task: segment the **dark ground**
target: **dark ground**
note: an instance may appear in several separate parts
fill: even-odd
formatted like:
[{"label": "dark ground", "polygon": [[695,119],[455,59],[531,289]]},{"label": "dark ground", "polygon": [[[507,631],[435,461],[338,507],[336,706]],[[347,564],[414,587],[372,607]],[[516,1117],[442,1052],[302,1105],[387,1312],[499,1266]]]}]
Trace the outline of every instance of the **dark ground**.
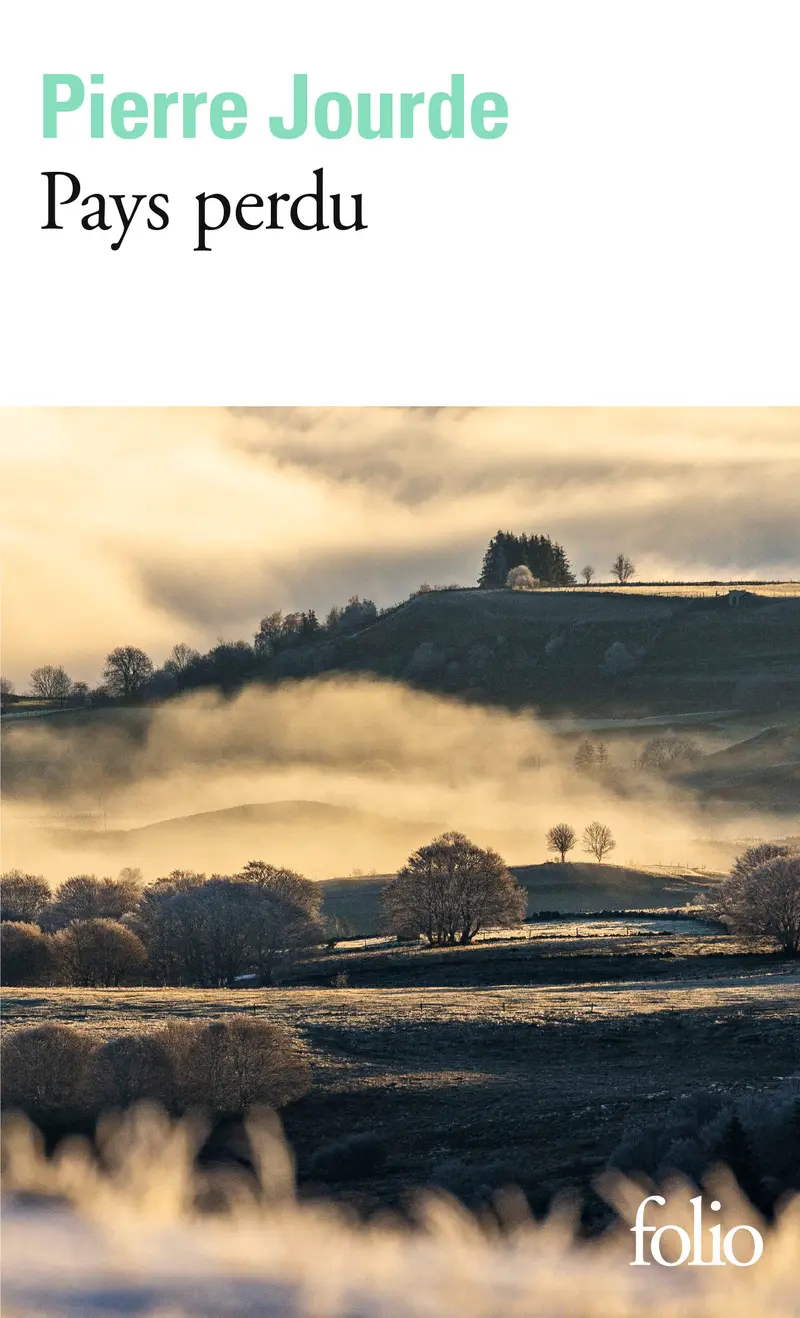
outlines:
[{"label": "dark ground", "polygon": [[[535,1211],[543,1212],[555,1193],[568,1191],[584,1200],[586,1226],[598,1228],[609,1216],[591,1186],[626,1132],[642,1123],[660,1122],[672,1102],[684,1093],[712,1089],[737,1095],[774,1086],[800,1070],[800,965],[767,951],[748,953],[726,935],[693,935],[689,929],[669,937],[545,937],[442,952],[335,950],[299,984],[266,990],[5,990],[6,1024],[64,1021],[104,1034],[151,1026],[168,1016],[217,1016],[240,1011],[283,1020],[296,1030],[311,1060],[314,1082],[309,1095],[282,1112],[283,1122],[296,1158],[302,1196],[330,1195],[367,1214],[386,1207],[404,1211],[417,1190],[439,1184],[475,1207],[505,1184],[520,1186]],[[212,1161],[240,1145],[233,1126],[222,1128],[206,1152]],[[330,980],[346,968],[349,987],[334,988]]]}]

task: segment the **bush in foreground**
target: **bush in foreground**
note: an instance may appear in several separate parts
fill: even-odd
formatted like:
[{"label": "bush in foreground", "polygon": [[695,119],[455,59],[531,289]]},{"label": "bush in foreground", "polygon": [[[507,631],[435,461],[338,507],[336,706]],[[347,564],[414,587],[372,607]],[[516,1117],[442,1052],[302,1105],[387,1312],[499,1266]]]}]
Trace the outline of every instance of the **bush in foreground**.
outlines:
[{"label": "bush in foreground", "polygon": [[[764,1234],[764,1255],[756,1267],[632,1267],[633,1241],[629,1230],[643,1189],[614,1177],[613,1195],[624,1221],[598,1239],[576,1242],[568,1211],[540,1223],[526,1214],[517,1200],[505,1199],[507,1230],[501,1234],[448,1200],[420,1206],[412,1230],[396,1218],[376,1217],[364,1224],[327,1206],[295,1198],[287,1168],[291,1156],[272,1125],[249,1124],[249,1132],[260,1150],[256,1175],[238,1178],[231,1194],[232,1171],[195,1167],[191,1132],[152,1112],[131,1114],[110,1134],[100,1163],[75,1147],[69,1159],[47,1159],[24,1128],[13,1126],[6,1141],[8,1207],[4,1222],[3,1297],[6,1310],[20,1318],[63,1318],[65,1313],[119,1318],[158,1312],[184,1318],[236,1313],[239,1318],[306,1318],[323,1312],[333,1318],[372,1313],[387,1318],[523,1318],[608,1318],[609,1314],[704,1318],[797,1317],[796,1253],[800,1200],[785,1204],[774,1225],[764,1225],[727,1186],[723,1191],[722,1231],[751,1220]],[[661,1219],[691,1229],[688,1186],[673,1187]],[[208,1199],[209,1183],[219,1185],[219,1199],[228,1211],[198,1213],[197,1203]],[[32,1193],[51,1198],[33,1213],[24,1198]],[[101,1220],[109,1229],[114,1249],[100,1235]]]},{"label": "bush in foreground", "polygon": [[700,1186],[704,1177],[718,1163],[728,1166],[751,1203],[767,1214],[787,1192],[800,1191],[800,1080],[794,1079],[771,1091],[737,1097],[705,1092],[680,1097],[657,1125],[642,1125],[628,1133],[610,1158],[610,1167],[626,1174],[643,1173],[661,1183],[678,1173]]},{"label": "bush in foreground", "polygon": [[185,1049],[178,1065],[183,1067],[183,1097],[185,1106],[207,1106],[218,1112],[241,1112],[255,1106],[281,1107],[306,1093],[310,1085],[310,1070],[287,1029],[273,1022],[233,1017],[206,1023],[191,1023],[181,1044]]},{"label": "bush in foreground", "polygon": [[125,1108],[139,1101],[153,1101],[169,1110],[176,1106],[177,1075],[174,1056],[166,1029],[149,1033],[121,1035],[108,1040],[94,1050],[88,1065],[86,1083],[86,1101],[99,1111],[111,1108]]},{"label": "bush in foreground", "polygon": [[385,1139],[373,1132],[365,1131],[345,1136],[322,1144],[313,1155],[309,1168],[312,1177],[324,1181],[341,1181],[365,1179],[373,1175],[384,1167],[388,1159],[389,1149]]},{"label": "bush in foreground", "polygon": [[38,1118],[72,1114],[94,1116],[108,1108],[124,1108],[141,1101],[152,1101],[177,1114],[192,1109],[208,1109],[217,1113],[241,1113],[258,1106],[280,1108],[309,1091],[310,1068],[289,1031],[276,1023],[233,1016],[227,1020],[174,1021],[150,1032],[122,1034],[100,1042],[82,1030],[60,1024],[6,1033],[2,1046],[2,1099],[4,1107],[20,1109]]},{"label": "bush in foreground", "polygon": [[85,1086],[87,1066],[95,1044],[91,1035],[83,1030],[60,1024],[54,1024],[5,1033],[2,1044],[2,1105],[44,1117],[75,1113],[84,1110],[86,1097]]}]

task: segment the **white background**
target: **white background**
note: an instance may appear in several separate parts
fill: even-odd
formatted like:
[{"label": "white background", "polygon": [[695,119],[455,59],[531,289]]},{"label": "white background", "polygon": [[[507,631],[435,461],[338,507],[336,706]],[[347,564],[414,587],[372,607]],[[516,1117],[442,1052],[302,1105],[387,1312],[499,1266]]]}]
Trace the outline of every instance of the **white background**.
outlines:
[{"label": "white background", "polygon": [[[242,0],[230,5],[189,0],[39,0],[10,6],[4,15],[1,402],[21,404],[522,404],[796,404],[800,387],[800,3],[780,0],[410,0],[394,4],[369,0]],[[500,141],[276,140],[268,135],[267,115],[288,112],[293,73],[308,72],[312,91],[446,91],[453,71],[466,74],[467,95],[499,90],[510,102],[510,128]],[[68,116],[56,142],[41,136],[41,77],[46,72],[104,73],[108,100],[116,91],[240,91],[248,101],[249,128],[239,140],[90,140],[85,113]],[[224,230],[207,254],[193,252],[195,193],[305,192],[322,164],[328,190],[364,193],[365,233]],[[45,231],[45,169],[69,169],[89,192],[169,192],[171,224],[163,234],[132,227],[118,253],[110,250],[111,235],[81,230],[74,206],[62,232]]]}]

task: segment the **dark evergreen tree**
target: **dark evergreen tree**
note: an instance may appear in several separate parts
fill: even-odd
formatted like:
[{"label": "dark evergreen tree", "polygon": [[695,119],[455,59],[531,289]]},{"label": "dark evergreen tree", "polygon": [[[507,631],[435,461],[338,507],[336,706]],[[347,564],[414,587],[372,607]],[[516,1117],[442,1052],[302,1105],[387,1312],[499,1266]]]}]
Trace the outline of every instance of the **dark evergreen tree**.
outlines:
[{"label": "dark evergreen tree", "polygon": [[504,586],[509,570],[518,564],[509,560],[507,549],[507,543],[515,538],[508,532],[498,531],[490,542],[485,554],[478,585],[482,588],[495,588]]}]

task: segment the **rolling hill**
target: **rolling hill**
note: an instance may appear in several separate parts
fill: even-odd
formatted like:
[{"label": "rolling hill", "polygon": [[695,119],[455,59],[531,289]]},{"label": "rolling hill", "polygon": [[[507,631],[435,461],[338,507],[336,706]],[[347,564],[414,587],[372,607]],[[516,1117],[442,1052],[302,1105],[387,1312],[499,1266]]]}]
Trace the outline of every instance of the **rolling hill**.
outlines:
[{"label": "rolling hill", "polygon": [[430,591],[415,597],[339,645],[337,667],[401,677],[423,687],[509,705],[534,704],[543,711],[602,713],[628,717],[699,710],[800,710],[800,597],[769,597],[743,591],[694,597],[625,588],[597,591],[577,589],[518,592],[503,590]]}]

